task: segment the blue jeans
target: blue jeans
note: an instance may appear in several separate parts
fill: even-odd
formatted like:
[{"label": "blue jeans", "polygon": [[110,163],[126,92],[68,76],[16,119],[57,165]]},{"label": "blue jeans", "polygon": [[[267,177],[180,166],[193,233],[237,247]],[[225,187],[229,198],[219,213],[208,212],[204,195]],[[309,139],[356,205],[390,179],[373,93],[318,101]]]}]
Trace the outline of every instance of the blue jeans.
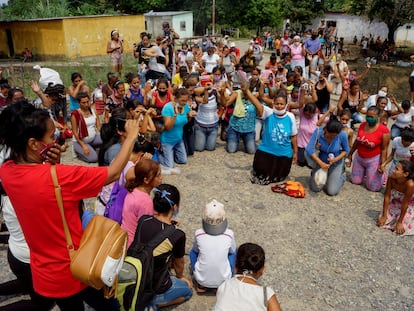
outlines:
[{"label": "blue jeans", "polygon": [[195,133],[195,150],[198,151],[208,150],[210,151],[215,150],[216,146],[216,142],[218,134],[218,125],[211,127],[205,127],[198,125],[200,124],[195,123],[194,125]]},{"label": "blue jeans", "polygon": [[354,122],[355,123],[362,123],[364,121],[363,117],[360,113],[356,112],[352,114],[352,119]]},{"label": "blue jeans", "polygon": [[395,139],[393,138],[400,136],[403,129],[399,127],[394,124],[393,124],[391,128],[391,139]]},{"label": "blue jeans", "polygon": [[178,298],[182,297],[186,300],[189,300],[192,296],[192,290],[185,281],[181,280],[174,276],[170,276],[172,282],[172,286],[165,292],[161,294],[155,295],[152,301],[152,304],[157,305],[164,305]]},{"label": "blue jeans", "polygon": [[85,143],[87,147],[89,150],[89,155],[85,154],[82,147],[81,146],[77,141],[73,141],[73,143],[74,149],[79,158],[80,159],[85,162],[92,163],[98,162],[98,155],[95,149],[96,147],[100,147],[102,144],[102,140],[99,133],[97,133],[93,141],[89,143]]},{"label": "blue jeans", "polygon": [[320,169],[319,165],[312,169],[309,187],[314,192],[319,192],[323,189],[328,195],[333,196],[338,194],[345,181],[345,176],[343,170],[344,164],[343,159],[336,163],[328,169],[328,175],[326,184],[321,186],[316,185],[314,179],[315,172]]},{"label": "blue jeans", "polygon": [[172,168],[174,167],[174,161],[179,164],[183,164],[187,163],[187,155],[185,147],[183,140],[180,140],[179,142],[174,145],[172,144],[167,144],[161,143],[162,147],[162,152],[159,157],[159,163],[165,167]]},{"label": "blue jeans", "polygon": [[237,152],[240,138],[242,139],[244,144],[245,152],[250,154],[254,154],[256,150],[255,137],[255,131],[245,133],[241,133],[236,131],[229,125],[227,129],[227,136],[226,151],[229,153],[233,153]]},{"label": "blue jeans", "polygon": [[[191,271],[194,271],[195,269],[195,265],[197,261],[199,253],[197,252],[193,249],[191,249],[189,253]],[[237,253],[229,253],[228,255],[228,259],[231,269],[233,276],[235,272],[234,270],[235,268],[236,256],[237,258]]]}]

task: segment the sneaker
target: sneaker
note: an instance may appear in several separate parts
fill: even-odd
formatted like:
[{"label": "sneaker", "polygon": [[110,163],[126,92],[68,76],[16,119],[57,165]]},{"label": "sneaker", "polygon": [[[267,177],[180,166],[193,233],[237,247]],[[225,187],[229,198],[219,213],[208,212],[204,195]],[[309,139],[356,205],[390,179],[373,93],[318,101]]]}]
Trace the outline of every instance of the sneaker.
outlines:
[{"label": "sneaker", "polygon": [[181,173],[181,170],[178,168],[170,168],[162,166],[161,167],[161,174],[164,175],[177,175]]}]

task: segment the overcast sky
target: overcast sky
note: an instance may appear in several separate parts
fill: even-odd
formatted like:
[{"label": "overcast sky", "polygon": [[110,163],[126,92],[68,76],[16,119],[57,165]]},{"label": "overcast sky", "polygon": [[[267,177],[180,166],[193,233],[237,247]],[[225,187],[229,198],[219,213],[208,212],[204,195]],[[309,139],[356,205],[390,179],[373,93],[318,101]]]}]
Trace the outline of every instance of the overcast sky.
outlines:
[{"label": "overcast sky", "polygon": [[5,4],[9,1],[7,0],[0,0],[0,6],[1,4]]}]

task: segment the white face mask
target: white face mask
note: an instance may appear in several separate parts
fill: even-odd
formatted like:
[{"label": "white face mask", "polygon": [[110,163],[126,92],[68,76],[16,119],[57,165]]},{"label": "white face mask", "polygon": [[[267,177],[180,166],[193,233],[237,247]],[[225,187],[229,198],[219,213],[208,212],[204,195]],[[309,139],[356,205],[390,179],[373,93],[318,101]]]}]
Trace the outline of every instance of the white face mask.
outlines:
[{"label": "white face mask", "polygon": [[295,47],[296,46],[299,46],[300,44],[300,42],[294,42]]},{"label": "white face mask", "polygon": [[281,116],[285,114],[286,112],[286,108],[285,108],[282,110],[278,110],[275,108],[273,108],[273,111],[276,115]]},{"label": "white face mask", "polygon": [[387,92],[381,90],[379,91],[378,92],[378,96],[385,97],[387,96]]}]

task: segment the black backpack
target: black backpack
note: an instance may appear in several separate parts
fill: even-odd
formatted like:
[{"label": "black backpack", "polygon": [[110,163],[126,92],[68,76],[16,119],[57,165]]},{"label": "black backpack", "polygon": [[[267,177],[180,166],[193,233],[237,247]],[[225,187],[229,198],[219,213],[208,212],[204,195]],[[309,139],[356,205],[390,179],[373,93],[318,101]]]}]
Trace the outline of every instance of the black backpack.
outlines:
[{"label": "black backpack", "polygon": [[140,243],[141,231],[143,222],[153,217],[144,216],[139,219],[136,233],[133,242],[129,248],[121,270],[118,277],[118,284],[117,297],[121,306],[121,310],[130,311],[143,311],[150,301],[151,301],[164,278],[162,276],[155,285],[153,281],[154,265],[153,250],[176,230],[174,226],[169,226],[164,230],[159,232],[151,241],[146,244]]}]

